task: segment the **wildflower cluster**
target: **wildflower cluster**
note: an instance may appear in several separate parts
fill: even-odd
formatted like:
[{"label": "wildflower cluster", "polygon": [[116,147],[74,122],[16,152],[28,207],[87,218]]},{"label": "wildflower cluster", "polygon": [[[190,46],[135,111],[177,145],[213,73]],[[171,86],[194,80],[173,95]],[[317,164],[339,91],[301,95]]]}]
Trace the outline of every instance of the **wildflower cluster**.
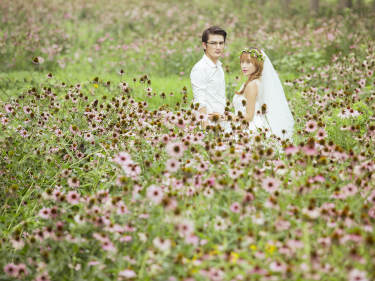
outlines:
[{"label": "wildflower cluster", "polygon": [[[257,12],[228,9],[228,13],[196,7],[189,1],[171,5],[171,1],[131,2],[123,7],[113,0],[81,3],[69,0],[65,6],[52,1],[31,2],[16,0],[0,6],[5,31],[0,36],[0,55],[6,61],[0,67],[7,72],[0,74],[0,259],[2,280],[250,280],[374,280],[375,232],[374,138],[375,134],[374,80],[375,50],[366,19],[358,19],[356,31],[346,29],[353,16],[315,19],[313,25],[294,19],[256,17]],[[191,101],[192,95],[186,73],[202,54],[195,37],[203,30],[201,13],[219,21],[232,32],[233,45],[245,45],[249,33],[262,46],[269,46],[275,59],[296,123],[293,140],[281,141],[261,130],[251,133],[243,129],[243,116],[234,115],[229,98],[223,118],[231,124],[231,133],[224,132],[217,121],[203,130],[200,125],[206,118]],[[232,79],[238,66],[238,49],[229,45],[223,58],[228,80]],[[238,20],[244,12],[254,14],[251,27]],[[9,70],[33,69],[26,73]],[[74,25],[74,33],[66,28]],[[133,24],[142,21],[145,26]]]}]

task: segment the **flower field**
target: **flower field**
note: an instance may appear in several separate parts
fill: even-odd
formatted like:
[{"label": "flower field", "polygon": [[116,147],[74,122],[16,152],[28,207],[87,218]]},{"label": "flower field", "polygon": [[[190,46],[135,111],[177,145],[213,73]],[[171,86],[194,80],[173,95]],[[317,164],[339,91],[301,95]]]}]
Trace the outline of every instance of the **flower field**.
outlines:
[{"label": "flower field", "polygon": [[[336,11],[331,1],[323,2],[320,16],[310,16],[307,1],[292,1],[290,10],[282,13],[276,2],[270,1],[263,5],[258,1],[184,1],[99,1],[47,0],[38,1],[6,0],[0,3],[0,225],[0,280],[138,280],[183,281],[298,280],[375,280],[375,50],[374,13],[350,10]],[[202,130],[198,122],[203,118],[193,105],[189,74],[192,67],[202,56],[200,37],[203,29],[216,23],[227,30],[228,38],[223,63],[226,74],[227,119],[241,121],[233,112],[232,96],[241,85],[239,51],[247,46],[258,46],[266,51],[279,73],[296,123],[293,139],[281,142],[266,138],[264,132],[249,135],[233,125],[232,133],[223,133],[218,125]]]}]

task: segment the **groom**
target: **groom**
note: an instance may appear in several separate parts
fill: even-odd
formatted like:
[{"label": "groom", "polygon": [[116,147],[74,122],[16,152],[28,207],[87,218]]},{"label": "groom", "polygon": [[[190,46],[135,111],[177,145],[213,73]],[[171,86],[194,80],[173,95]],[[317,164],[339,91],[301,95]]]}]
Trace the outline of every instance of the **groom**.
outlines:
[{"label": "groom", "polygon": [[[223,53],[227,34],[225,30],[217,26],[212,26],[205,30],[202,35],[202,45],[204,50],[204,54],[200,61],[197,62],[192,69],[190,76],[194,97],[193,104],[199,103],[199,107],[198,111],[203,114],[207,114],[210,121],[218,121],[224,113],[224,109],[226,105],[225,85],[224,72],[222,68],[222,63],[218,60]],[[206,121],[202,124],[204,128],[208,125]]]}]

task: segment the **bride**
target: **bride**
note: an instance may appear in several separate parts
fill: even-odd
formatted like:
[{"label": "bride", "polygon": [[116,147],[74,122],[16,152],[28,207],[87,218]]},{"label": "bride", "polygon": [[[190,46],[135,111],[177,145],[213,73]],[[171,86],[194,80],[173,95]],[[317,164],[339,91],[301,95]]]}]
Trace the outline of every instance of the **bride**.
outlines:
[{"label": "bride", "polygon": [[281,139],[291,139],[293,134],[294,120],[290,110],[279,78],[273,66],[265,52],[255,48],[243,49],[240,56],[240,63],[242,72],[248,79],[236,93],[233,99],[233,103],[236,115],[242,115],[249,124],[249,130],[254,133],[260,130],[265,131],[268,136],[273,134]]}]

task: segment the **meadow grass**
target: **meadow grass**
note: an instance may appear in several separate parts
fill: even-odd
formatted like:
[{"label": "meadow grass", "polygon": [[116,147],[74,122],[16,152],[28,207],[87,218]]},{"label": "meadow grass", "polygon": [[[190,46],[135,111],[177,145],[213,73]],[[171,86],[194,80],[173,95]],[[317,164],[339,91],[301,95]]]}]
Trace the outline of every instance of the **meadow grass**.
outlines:
[{"label": "meadow grass", "polygon": [[[375,279],[374,262],[375,188],[374,184],[375,88],[374,72],[375,58],[373,21],[369,11],[337,10],[334,1],[322,1],[320,15],[312,16],[308,10],[308,1],[291,1],[290,10],[284,11],[274,0],[261,5],[256,1],[189,1],[93,1],[15,1],[0,5],[4,29],[0,31],[0,154],[0,280],[213,280],[371,280]],[[221,133],[217,127],[202,129],[197,122],[199,115],[191,103],[193,99],[189,77],[190,68],[201,58],[200,34],[206,26],[218,22],[228,30],[227,46],[222,60],[226,76],[226,93],[229,102],[244,80],[239,74],[238,52],[245,47],[255,45],[264,49],[271,59],[281,79],[295,122],[293,140],[279,142],[259,132],[254,137],[234,127],[232,135]],[[228,115],[235,119],[233,107],[230,103]]]}]

